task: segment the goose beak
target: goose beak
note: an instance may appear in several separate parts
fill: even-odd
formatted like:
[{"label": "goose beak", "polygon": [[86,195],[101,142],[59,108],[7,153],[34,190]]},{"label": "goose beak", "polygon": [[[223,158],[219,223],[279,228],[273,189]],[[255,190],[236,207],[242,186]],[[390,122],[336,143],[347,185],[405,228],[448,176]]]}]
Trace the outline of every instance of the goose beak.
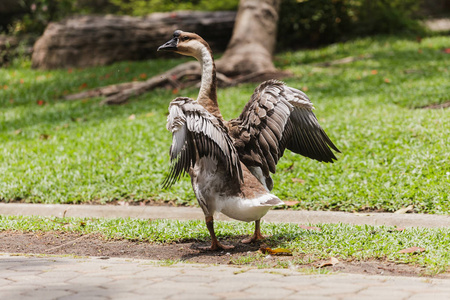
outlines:
[{"label": "goose beak", "polygon": [[177,37],[173,37],[173,38],[164,44],[160,46],[157,50],[158,51],[176,51],[177,49],[178,42],[178,38]]}]

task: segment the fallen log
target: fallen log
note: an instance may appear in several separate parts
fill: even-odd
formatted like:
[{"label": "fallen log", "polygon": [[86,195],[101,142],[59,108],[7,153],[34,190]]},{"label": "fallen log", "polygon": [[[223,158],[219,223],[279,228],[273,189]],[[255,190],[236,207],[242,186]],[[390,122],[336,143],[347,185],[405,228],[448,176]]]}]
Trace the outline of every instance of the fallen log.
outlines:
[{"label": "fallen log", "polygon": [[195,32],[207,39],[213,51],[223,51],[227,45],[232,33],[236,12],[230,11],[209,12],[187,11],[166,13],[155,13],[145,17],[115,16],[82,16],[72,17],[59,22],[49,24],[41,38],[35,43],[32,58],[32,64],[33,68],[48,69],[74,67],[85,67],[110,64],[114,62],[126,60],[141,60],[161,57],[161,52],[156,57],[156,49],[177,29]]}]

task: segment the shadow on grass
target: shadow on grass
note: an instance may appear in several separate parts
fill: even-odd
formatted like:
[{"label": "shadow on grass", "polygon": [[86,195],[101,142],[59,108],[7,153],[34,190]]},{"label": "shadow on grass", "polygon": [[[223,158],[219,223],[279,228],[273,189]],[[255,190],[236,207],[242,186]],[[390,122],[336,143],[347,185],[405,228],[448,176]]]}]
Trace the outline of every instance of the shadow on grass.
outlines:
[{"label": "shadow on grass", "polygon": [[235,237],[228,239],[220,239],[220,241],[223,245],[230,246],[234,246],[234,249],[221,250],[214,251],[207,249],[211,244],[210,240],[193,242],[189,248],[193,250],[197,250],[197,253],[192,253],[186,254],[182,256],[182,260],[189,260],[196,257],[205,256],[209,256],[211,257],[228,255],[233,254],[244,254],[248,252],[255,252],[259,250],[260,246],[263,242],[259,242],[248,244],[244,244],[240,242],[246,236],[242,236],[239,238]]},{"label": "shadow on grass", "polygon": [[207,249],[202,249],[210,246],[211,244],[210,238],[206,238],[203,240],[194,239],[196,240],[189,239],[180,241],[179,243],[191,243],[189,248],[193,250],[197,250],[200,252],[182,255],[182,260],[188,260],[196,257],[205,256],[212,256],[210,257],[237,254],[244,254],[250,252],[257,252],[261,247],[280,248],[285,248],[287,244],[293,240],[300,239],[307,235],[316,234],[322,234],[322,232],[300,230],[300,231],[294,233],[290,232],[288,236],[281,233],[266,237],[266,239],[247,244],[240,242],[249,236],[245,235],[234,236],[232,235],[218,239],[222,244],[234,246],[234,249],[212,251]]}]

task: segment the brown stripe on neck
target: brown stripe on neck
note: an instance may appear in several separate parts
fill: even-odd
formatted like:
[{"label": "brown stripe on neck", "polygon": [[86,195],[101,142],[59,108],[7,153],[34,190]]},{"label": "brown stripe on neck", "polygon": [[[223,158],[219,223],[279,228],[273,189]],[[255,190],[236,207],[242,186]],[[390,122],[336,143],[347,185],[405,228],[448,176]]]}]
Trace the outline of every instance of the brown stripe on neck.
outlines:
[{"label": "brown stripe on neck", "polygon": [[212,52],[208,44],[203,40],[201,42],[205,47],[207,51],[204,51],[200,60],[202,67],[202,78],[200,90],[197,101],[206,109],[218,119],[223,120],[222,116],[219,109],[217,99],[217,84],[216,69],[213,57]]}]

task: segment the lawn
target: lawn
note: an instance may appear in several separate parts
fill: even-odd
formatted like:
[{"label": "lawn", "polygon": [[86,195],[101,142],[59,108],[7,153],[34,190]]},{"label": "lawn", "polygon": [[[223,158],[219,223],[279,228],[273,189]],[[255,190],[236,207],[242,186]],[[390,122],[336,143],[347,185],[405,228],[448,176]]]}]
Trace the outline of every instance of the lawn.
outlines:
[{"label": "lawn", "polygon": [[[320,122],[342,153],[334,164],[324,164],[287,152],[278,165],[274,180],[274,193],[284,200],[298,201],[295,209],[361,211],[369,210],[392,211],[413,204],[416,212],[442,214],[450,213],[450,117],[448,109],[421,109],[426,105],[450,101],[450,55],[443,50],[450,47],[450,37],[437,36],[422,39],[421,43],[403,37],[378,37],[361,39],[329,46],[319,49],[280,53],[274,58],[278,67],[293,72],[295,76],[286,80],[287,85],[303,89],[315,104],[315,112]],[[131,201],[174,201],[181,205],[197,205],[187,177],[168,190],[161,190],[161,183],[168,172],[171,135],[165,128],[168,102],[176,96],[196,97],[197,89],[175,91],[157,90],[133,99],[127,104],[119,106],[99,106],[100,99],[86,99],[78,101],[61,101],[62,95],[113,83],[141,80],[162,72],[187,60],[181,59],[123,62],[104,67],[42,71],[31,69],[29,60],[18,60],[10,67],[0,69],[0,200],[4,202],[17,201],[43,203],[105,203],[116,200]],[[237,117],[256,85],[246,85],[218,90],[219,104],[226,119]],[[320,64],[349,56],[363,59],[325,67]]]},{"label": "lawn", "polygon": [[[262,223],[262,231],[270,236],[264,243],[273,248],[281,247],[292,251],[291,264],[300,266],[335,257],[342,261],[363,261],[370,260],[387,261],[424,267],[422,274],[431,275],[448,272],[450,263],[450,228],[410,228],[402,229],[386,226],[357,226],[342,224],[316,224],[310,229],[302,229],[296,224],[285,224]],[[62,218],[0,216],[0,232],[4,230],[28,231],[37,232],[38,237],[41,232],[71,232],[86,235],[92,233],[99,235],[106,239],[126,239],[134,242],[163,243],[202,241],[207,244],[210,240],[209,234],[203,221],[149,220],[126,219]],[[236,238],[252,234],[253,224],[233,221],[234,222],[219,222],[215,224],[217,236],[228,244],[237,244]],[[253,251],[250,253],[243,253],[231,263],[247,265],[254,263],[259,267],[267,267],[264,260],[265,256]],[[399,252],[412,247],[421,247],[423,252],[401,253]],[[279,267],[289,267],[288,261],[283,261]]]}]

